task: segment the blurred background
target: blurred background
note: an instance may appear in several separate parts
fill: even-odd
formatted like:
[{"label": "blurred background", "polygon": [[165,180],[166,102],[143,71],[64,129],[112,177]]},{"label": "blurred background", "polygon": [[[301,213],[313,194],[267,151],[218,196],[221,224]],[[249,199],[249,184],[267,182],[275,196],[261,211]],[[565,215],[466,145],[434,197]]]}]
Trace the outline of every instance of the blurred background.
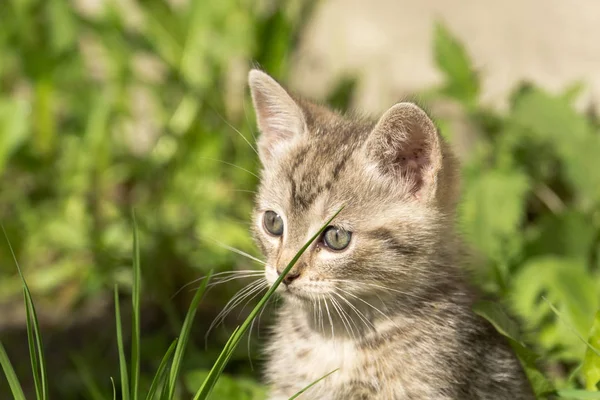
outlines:
[{"label": "blurred background", "polygon": [[[39,315],[49,367],[51,394],[58,399],[112,399],[110,378],[119,376],[112,290],[118,282],[127,333],[130,307],[132,228],[131,211],[134,207],[140,231],[143,278],[142,339],[142,387],[147,387],[165,350],[178,333],[196,284],[177,290],[210,271],[260,269],[260,265],[222,246],[227,245],[259,257],[248,232],[258,161],[250,146],[257,134],[246,85],[247,70],[256,65],[298,92],[343,110],[356,109],[376,115],[400,99],[412,99],[427,107],[463,162],[463,195],[458,222],[472,253],[468,263],[477,286],[495,297],[519,319],[524,340],[540,354],[546,376],[559,387],[596,389],[597,378],[579,366],[586,361],[586,345],[600,302],[600,121],[597,116],[600,79],[600,7],[596,1],[508,1],[302,0],[1,0],[0,5],[0,219],[31,288]],[[233,281],[214,287],[202,301],[184,366],[181,399],[194,393],[235,326],[251,309],[239,307],[204,340],[209,325],[243,283]],[[21,284],[5,238],[0,238],[0,336],[19,376],[33,396]],[[260,348],[273,308],[267,310],[245,346],[240,346],[213,396],[219,399],[264,399],[260,378],[262,358]],[[10,398],[7,382],[0,373],[0,398]]]}]

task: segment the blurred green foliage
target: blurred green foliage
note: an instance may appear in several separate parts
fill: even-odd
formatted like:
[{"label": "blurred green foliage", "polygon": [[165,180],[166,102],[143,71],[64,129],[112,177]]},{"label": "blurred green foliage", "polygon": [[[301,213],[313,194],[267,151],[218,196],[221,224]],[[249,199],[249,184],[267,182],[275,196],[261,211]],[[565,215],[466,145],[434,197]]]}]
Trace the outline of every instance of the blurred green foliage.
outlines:
[{"label": "blurred green foliage", "polygon": [[[443,26],[436,26],[435,49],[437,63],[446,80],[442,86],[427,92],[426,99],[448,99],[459,104],[472,138],[463,168],[463,197],[459,212],[460,227],[476,255],[474,265],[478,280],[484,290],[495,295],[520,318],[524,329],[521,337],[542,355],[542,365],[557,388],[587,387],[589,391],[598,385],[597,326],[592,330],[595,314],[600,308],[600,156],[600,126],[595,114],[585,115],[576,111],[572,104],[581,87],[576,85],[557,95],[523,83],[512,95],[506,112],[498,112],[480,105],[478,98],[480,83],[464,48]],[[448,121],[440,121],[451,141],[458,136]]]},{"label": "blurred green foliage", "polygon": [[[245,91],[246,74],[253,62],[285,82],[292,51],[314,4],[311,0],[292,2],[237,0],[179,1],[154,0],[128,1],[9,0],[0,2],[0,216],[27,277],[43,321],[57,337],[90,309],[101,308],[115,281],[126,287],[131,284],[131,207],[135,207],[140,231],[145,301],[161,315],[142,325],[142,386],[150,383],[145,371],[154,369],[171,341],[190,298],[189,293],[170,299],[179,287],[209,270],[252,269],[251,262],[216,244],[217,240],[256,255],[247,231],[258,160],[252,150],[254,118]],[[598,316],[600,296],[600,126],[594,114],[584,115],[573,108],[580,84],[555,95],[527,84],[517,87],[503,112],[480,105],[480,82],[464,47],[440,24],[434,34],[434,56],[445,82],[420,96],[427,102],[449,101],[458,105],[471,138],[463,168],[463,199],[460,209],[460,227],[475,253],[473,267],[476,280],[484,291],[494,295],[519,318],[522,332],[508,326],[507,318],[488,306],[482,313],[540,354],[544,372],[558,389],[596,389],[600,376]],[[58,398],[103,398],[111,393],[109,379],[119,369],[112,327],[104,338],[94,325],[48,358],[72,358],[49,370],[51,391]],[[21,283],[4,241],[0,241],[0,332],[25,327],[7,311],[21,304]],[[264,390],[249,367],[246,349],[241,349],[238,359],[214,388],[218,399],[262,398]],[[184,363],[184,387],[193,392],[204,378],[223,344],[217,338],[204,350],[202,340],[191,347]],[[233,292],[224,286],[203,300],[204,318],[212,318]],[[328,99],[339,108],[349,105],[354,80],[344,80]],[[444,135],[457,144],[460,134],[450,119],[439,119]],[[27,373],[28,361],[16,366],[17,374]],[[0,398],[6,385],[0,376]]]}]

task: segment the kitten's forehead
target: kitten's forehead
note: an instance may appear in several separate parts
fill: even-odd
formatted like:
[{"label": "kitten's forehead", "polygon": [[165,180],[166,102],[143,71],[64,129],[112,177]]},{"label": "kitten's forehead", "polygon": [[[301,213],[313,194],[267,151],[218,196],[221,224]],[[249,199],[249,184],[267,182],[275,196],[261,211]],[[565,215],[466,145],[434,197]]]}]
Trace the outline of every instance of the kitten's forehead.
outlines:
[{"label": "kitten's forehead", "polygon": [[350,169],[356,168],[357,157],[368,133],[368,129],[360,125],[352,125],[342,120],[325,126],[319,126],[302,138],[290,151],[280,163],[280,179],[289,185],[289,192],[288,207],[299,212],[304,212],[311,208],[320,196],[329,196],[332,192],[337,192],[337,186],[346,179]]}]

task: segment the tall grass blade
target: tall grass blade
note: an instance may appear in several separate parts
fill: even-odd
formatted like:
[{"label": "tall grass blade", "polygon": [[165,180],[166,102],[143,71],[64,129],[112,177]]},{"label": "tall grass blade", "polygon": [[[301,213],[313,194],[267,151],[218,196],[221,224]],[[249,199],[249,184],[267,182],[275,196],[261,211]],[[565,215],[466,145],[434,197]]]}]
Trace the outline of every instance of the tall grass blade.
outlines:
[{"label": "tall grass blade", "polygon": [[291,397],[290,398],[289,400],[293,400],[297,398],[306,391],[315,385],[328,377],[339,369],[339,368],[330,372],[318,379],[313,382],[301,390]]},{"label": "tall grass blade", "polygon": [[149,390],[146,397],[146,400],[150,400],[154,399],[155,394],[161,382],[165,379],[166,375],[168,362],[169,362],[179,339],[175,339],[170,346],[164,356],[160,363],[156,373],[154,377]]},{"label": "tall grass blade", "polygon": [[129,400],[129,386],[127,369],[127,365],[125,356],[123,338],[122,329],[120,308],[119,301],[118,286],[115,284],[114,291],[116,325],[117,341],[119,356],[120,371],[121,381],[121,390],[122,400]]},{"label": "tall grass blade", "polygon": [[22,388],[6,352],[1,341],[0,343],[0,365],[1,365],[9,385],[12,393],[15,400],[26,400]]},{"label": "tall grass blade", "polygon": [[193,321],[195,317],[198,306],[206,289],[208,283],[212,274],[212,269],[204,279],[202,283],[196,292],[192,300],[182,327],[178,343],[177,343],[169,376],[168,385],[168,399],[172,399],[174,395],[176,387],[176,382],[181,366],[184,350],[186,349]]},{"label": "tall grass blade", "polygon": [[132,209],[133,233],[133,276],[132,299],[132,321],[131,376],[131,398],[135,400],[139,399],[138,398],[140,367],[140,310],[141,276],[140,251],[138,229],[134,212]]},{"label": "tall grass blade", "polygon": [[28,344],[33,377],[35,390],[36,390],[36,399],[42,399],[42,394],[43,390],[41,384],[41,380],[39,366],[39,361],[36,349],[35,342],[35,336],[33,328],[31,309],[29,303],[26,293],[25,289],[23,289],[25,303],[26,317],[26,325]]},{"label": "tall grass blade", "polygon": [[253,320],[260,312],[287,274],[310,245],[318,238],[334,219],[343,209],[343,206],[309,239],[295,255],[265,295],[260,299],[258,303],[245,320],[232,334],[228,342],[222,351],[202,385],[196,394],[193,400],[203,400],[207,398],[213,389],[226,364],[229,360],[234,350],[241,340],[243,336],[249,328]]},{"label": "tall grass blade", "polygon": [[[30,291],[23,274],[3,224],[0,224],[11,254],[17,269],[23,285],[27,316],[27,323],[28,339],[34,379],[36,390],[37,398],[44,400],[48,399],[48,385],[45,358],[43,348],[41,335],[37,315]],[[35,341],[35,347],[33,344]]]}]

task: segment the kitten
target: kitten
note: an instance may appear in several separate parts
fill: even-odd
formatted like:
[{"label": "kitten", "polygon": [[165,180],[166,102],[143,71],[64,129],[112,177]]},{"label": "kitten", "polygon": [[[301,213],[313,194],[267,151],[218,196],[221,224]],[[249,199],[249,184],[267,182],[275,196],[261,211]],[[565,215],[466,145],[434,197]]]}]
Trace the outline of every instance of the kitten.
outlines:
[{"label": "kitten", "polygon": [[291,95],[267,74],[253,69],[248,76],[259,129],[258,152],[263,166],[254,215],[253,233],[267,260],[265,276],[271,285],[302,245],[343,205],[343,210],[321,236],[304,253],[277,289],[284,301],[267,347],[268,357],[266,376],[271,388],[271,399],[286,399],[329,372],[338,370],[305,392],[302,398],[325,400],[380,399],[534,399],[532,392],[520,364],[503,338],[486,321],[471,312],[473,295],[460,273],[459,247],[454,226],[459,181],[457,163],[427,113],[412,103],[399,103],[390,108],[377,122],[353,119]]}]

